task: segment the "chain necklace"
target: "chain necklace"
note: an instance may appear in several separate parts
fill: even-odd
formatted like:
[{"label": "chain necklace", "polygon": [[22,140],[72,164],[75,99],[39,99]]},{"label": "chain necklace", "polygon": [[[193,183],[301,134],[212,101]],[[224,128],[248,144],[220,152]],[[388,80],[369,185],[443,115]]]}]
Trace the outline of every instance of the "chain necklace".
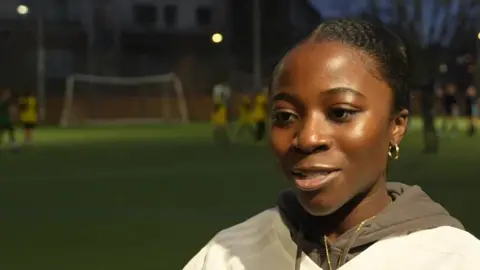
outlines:
[{"label": "chain necklace", "polygon": [[[324,237],[324,243],[326,255],[327,262],[329,269],[329,270],[333,270],[329,253],[328,242],[328,238],[325,234]],[[357,232],[362,228],[365,223],[375,218],[377,216],[373,216],[361,222],[359,226],[357,227],[356,232]],[[393,203],[393,200],[389,195],[390,199],[390,203]],[[339,258],[340,259],[342,256],[339,257]],[[337,264],[338,266],[338,263]]]}]

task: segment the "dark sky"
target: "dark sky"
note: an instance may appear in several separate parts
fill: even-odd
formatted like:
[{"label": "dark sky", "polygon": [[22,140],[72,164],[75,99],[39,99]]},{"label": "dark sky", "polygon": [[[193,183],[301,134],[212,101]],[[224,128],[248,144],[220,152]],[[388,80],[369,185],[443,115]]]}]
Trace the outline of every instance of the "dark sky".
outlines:
[{"label": "dark sky", "polygon": [[[449,44],[454,35],[457,21],[459,21],[457,17],[461,7],[460,3],[463,1],[463,3],[474,2],[471,0],[454,0],[447,4],[440,5],[441,0],[421,0],[422,5],[421,20],[413,21],[414,7],[415,0],[403,0],[404,5],[406,5],[409,19],[414,23],[420,38],[420,43],[424,45],[435,43],[436,44],[440,43],[444,45]],[[369,0],[308,0],[315,9],[320,11],[323,17],[328,18],[334,17],[353,16],[359,13],[367,8],[367,4]],[[384,22],[388,23],[394,20],[393,13],[387,11],[392,9],[392,4],[393,0],[376,0],[378,6],[385,12],[381,12],[380,17]],[[478,9],[470,9],[467,11],[471,17],[471,22],[474,26],[479,19],[480,10]],[[445,33],[440,30],[446,26],[447,30]]]},{"label": "dark sky", "polygon": [[366,0],[354,0],[356,1],[348,0],[309,0],[312,5],[318,10],[321,10],[322,16],[327,17],[339,17],[352,14],[355,14],[361,11],[366,5]]}]

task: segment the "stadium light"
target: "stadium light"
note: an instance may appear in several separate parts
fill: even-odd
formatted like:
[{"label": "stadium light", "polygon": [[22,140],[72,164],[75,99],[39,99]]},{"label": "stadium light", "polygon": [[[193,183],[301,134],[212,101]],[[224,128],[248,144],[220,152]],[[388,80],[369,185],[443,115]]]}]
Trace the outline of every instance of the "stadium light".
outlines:
[{"label": "stadium light", "polygon": [[211,38],[213,43],[221,43],[223,40],[223,35],[219,33],[214,33]]},{"label": "stadium light", "polygon": [[17,13],[20,15],[24,15],[28,14],[29,10],[29,7],[25,5],[18,5],[17,8]]}]

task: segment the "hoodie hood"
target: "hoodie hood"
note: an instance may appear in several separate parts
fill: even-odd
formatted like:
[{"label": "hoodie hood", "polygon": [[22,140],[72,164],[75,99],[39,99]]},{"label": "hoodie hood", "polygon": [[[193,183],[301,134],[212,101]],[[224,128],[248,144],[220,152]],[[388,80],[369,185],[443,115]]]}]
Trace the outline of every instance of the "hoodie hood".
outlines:
[{"label": "hoodie hood", "polygon": [[464,230],[461,223],[450,215],[447,210],[432,200],[419,186],[410,186],[399,183],[387,183],[388,192],[394,201],[373,219],[367,221],[360,226],[347,231],[336,239],[334,243],[328,243],[328,249],[331,262],[327,265],[324,241],[312,240],[307,235],[315,235],[309,227],[309,220],[315,218],[305,211],[298,201],[292,190],[286,190],[280,196],[278,202],[278,208],[283,221],[288,228],[292,237],[298,248],[297,253],[297,269],[303,251],[322,268],[334,270],[353,258],[374,243],[385,238],[401,234],[407,234],[417,231],[443,226],[450,226]]}]

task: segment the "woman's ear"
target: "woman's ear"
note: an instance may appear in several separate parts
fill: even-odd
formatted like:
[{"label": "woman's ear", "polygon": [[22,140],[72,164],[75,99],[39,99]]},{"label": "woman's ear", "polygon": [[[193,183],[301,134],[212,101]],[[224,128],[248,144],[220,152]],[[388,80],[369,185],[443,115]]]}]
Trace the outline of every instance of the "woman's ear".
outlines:
[{"label": "woman's ear", "polygon": [[391,141],[398,145],[402,140],[407,130],[409,117],[409,113],[407,109],[403,109],[396,113],[393,119],[392,118]]}]

